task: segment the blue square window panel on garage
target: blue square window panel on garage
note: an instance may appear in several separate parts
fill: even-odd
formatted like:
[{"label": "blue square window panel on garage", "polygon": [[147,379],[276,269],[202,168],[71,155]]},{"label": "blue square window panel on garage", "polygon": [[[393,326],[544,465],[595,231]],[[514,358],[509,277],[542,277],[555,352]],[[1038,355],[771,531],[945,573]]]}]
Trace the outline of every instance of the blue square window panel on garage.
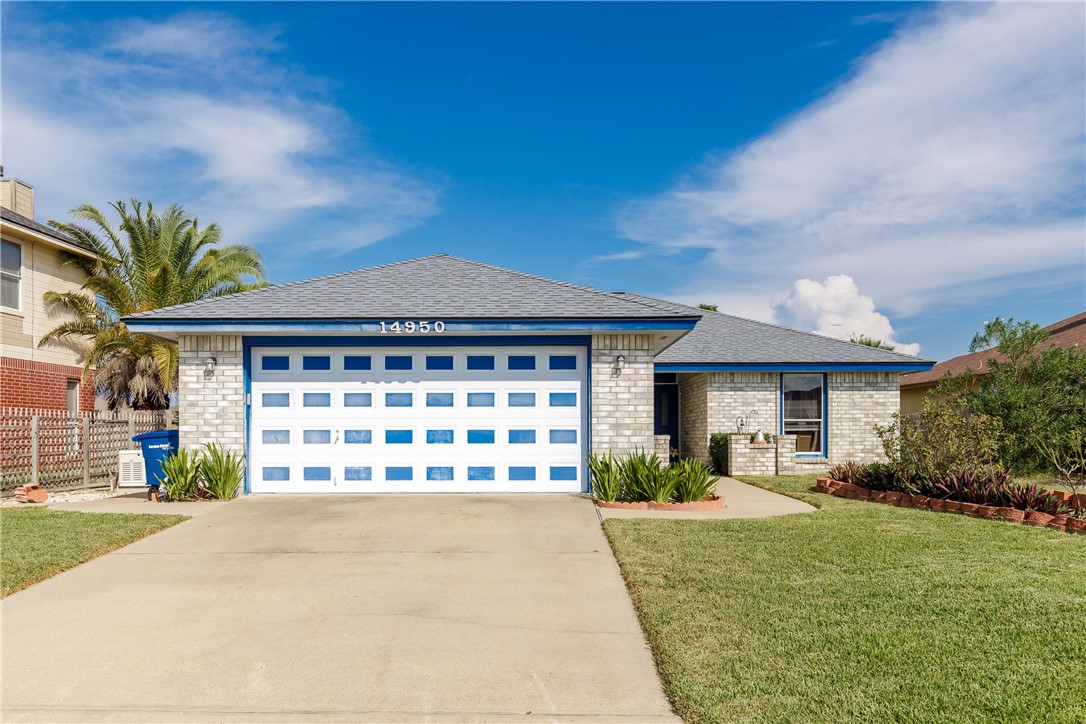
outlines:
[{"label": "blue square window panel on garage", "polygon": [[577,480],[577,468],[572,466],[550,466],[550,481],[573,481]]},{"label": "blue square window panel on garage", "polygon": [[454,440],[454,430],[448,429],[443,429],[441,430],[427,430],[426,435],[426,442],[429,444],[453,444]]},{"label": "blue square window panel on garage", "polygon": [[430,481],[450,481],[454,479],[454,469],[450,466],[435,466],[426,468],[426,479]]},{"label": "blue square window panel on garage", "polygon": [[372,431],[367,429],[353,429],[344,431],[344,444],[372,444]]},{"label": "blue square window panel on garage", "polygon": [[331,481],[331,468],[324,466],[314,466],[312,467],[303,467],[303,480],[308,481]]},{"label": "blue square window panel on garage", "polygon": [[549,434],[551,444],[564,444],[577,443],[577,431],[572,429],[566,430],[551,430]]},{"label": "blue square window panel on garage", "polygon": [[439,393],[426,393],[426,407],[454,407],[454,393],[450,392],[441,392]]},{"label": "blue square window panel on garage", "polygon": [[426,358],[426,369],[434,371],[446,371],[453,370],[453,356],[449,355],[428,355]]},{"label": "blue square window panel on garage", "polygon": [[285,408],[290,407],[290,393],[263,393],[261,399],[262,407],[268,408],[275,407],[280,407]]},{"label": "blue square window panel on garage", "polygon": [[482,356],[470,355],[467,358],[467,370],[495,370],[495,357],[491,355]]},{"label": "blue square window panel on garage", "polygon": [[390,355],[385,357],[384,362],[384,366],[385,370],[398,371],[413,370],[411,355],[406,356]]},{"label": "blue square window panel on garage", "polygon": [[368,466],[351,466],[344,469],[344,479],[347,481],[372,481],[372,468]]},{"label": "blue square window panel on garage", "polygon": [[491,392],[478,392],[476,393],[467,393],[467,407],[495,407],[495,395]]},{"label": "blue square window panel on garage", "polygon": [[385,393],[385,407],[409,407],[413,406],[413,393],[407,392],[401,393]]},{"label": "blue square window panel on garage", "polygon": [[269,355],[261,357],[261,371],[288,371],[290,359],[289,355]]},{"label": "blue square window panel on garage", "polygon": [[493,444],[495,441],[495,430],[467,430],[467,444]]},{"label": "blue square window panel on garage", "polygon": [[372,368],[372,358],[368,355],[349,355],[344,357],[344,370],[349,371],[370,371]]},{"label": "blue square window panel on garage", "polygon": [[290,468],[286,466],[275,466],[273,467],[264,467],[262,470],[262,479],[265,481],[290,481]]},{"label": "blue square window panel on garage", "polygon": [[509,407],[536,407],[536,393],[508,393],[508,403]]},{"label": "blue square window panel on garage", "polygon": [[511,466],[509,469],[509,480],[514,481],[532,481],[536,480],[536,468],[529,466]]},{"label": "blue square window panel on garage", "polygon": [[331,393],[303,393],[303,407],[331,407]]},{"label": "blue square window panel on garage", "polygon": [[493,481],[495,478],[495,468],[491,466],[485,467],[478,467],[468,466],[468,481]]},{"label": "blue square window panel on garage", "polygon": [[409,430],[385,430],[385,440],[386,444],[411,444],[413,441],[413,431],[408,429]]},{"label": "blue square window panel on garage", "polygon": [[311,356],[307,355],[303,357],[303,371],[326,371],[331,369],[331,357],[326,355],[316,356]]},{"label": "blue square window panel on garage", "polygon": [[549,359],[549,368],[552,370],[576,370],[577,366],[576,364],[577,360],[576,356],[572,355],[551,355]]},{"label": "blue square window panel on garage", "polygon": [[303,444],[331,444],[331,430],[304,430],[303,435]]},{"label": "blue square window panel on garage", "polygon": [[516,371],[531,370],[536,370],[536,359],[534,355],[511,355],[508,359],[508,369]]},{"label": "blue square window panel on garage", "polygon": [[536,430],[508,430],[508,440],[510,444],[534,444],[536,441]]},{"label": "blue square window panel on garage", "polygon": [[550,407],[575,407],[577,404],[577,393],[550,393],[549,398]]},{"label": "blue square window panel on garage", "polygon": [[372,393],[365,392],[367,393],[344,393],[344,407],[372,407]]},{"label": "blue square window panel on garage", "polygon": [[409,466],[391,466],[385,468],[385,479],[388,481],[411,481],[413,478],[413,469]]},{"label": "blue square window panel on garage", "polygon": [[290,430],[264,430],[262,433],[262,444],[290,444]]}]

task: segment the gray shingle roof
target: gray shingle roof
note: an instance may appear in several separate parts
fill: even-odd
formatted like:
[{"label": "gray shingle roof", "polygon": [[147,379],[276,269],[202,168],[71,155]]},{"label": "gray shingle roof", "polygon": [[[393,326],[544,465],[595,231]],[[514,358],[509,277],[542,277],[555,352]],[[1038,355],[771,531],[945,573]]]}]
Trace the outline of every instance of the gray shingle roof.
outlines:
[{"label": "gray shingle roof", "polygon": [[649,319],[698,318],[702,313],[698,310],[668,308],[648,299],[643,301],[442,254],[270,287],[136,314],[126,319],[155,321],[224,320],[340,320],[406,318],[481,319]]},{"label": "gray shingle roof", "polygon": [[884,364],[889,366],[903,363],[911,365],[930,362],[905,354],[878,349],[816,334],[791,329],[716,312],[709,312],[684,305],[628,292],[615,292],[615,296],[661,305],[676,312],[700,312],[703,316],[694,329],[656,357],[656,364],[687,364],[691,365],[714,364]]},{"label": "gray shingle roof", "polygon": [[70,246],[93,253],[93,251],[77,240],[35,220],[17,213],[7,208],[0,207],[0,218],[17,225],[49,237]]}]

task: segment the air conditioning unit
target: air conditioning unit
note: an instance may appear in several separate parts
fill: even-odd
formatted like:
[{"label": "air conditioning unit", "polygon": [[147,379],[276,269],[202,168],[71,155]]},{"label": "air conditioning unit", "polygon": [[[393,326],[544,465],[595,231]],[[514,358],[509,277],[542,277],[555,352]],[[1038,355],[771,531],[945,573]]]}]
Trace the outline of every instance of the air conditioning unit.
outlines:
[{"label": "air conditioning unit", "polygon": [[147,485],[144,459],[141,450],[123,450],[118,453],[118,488],[141,488]]}]

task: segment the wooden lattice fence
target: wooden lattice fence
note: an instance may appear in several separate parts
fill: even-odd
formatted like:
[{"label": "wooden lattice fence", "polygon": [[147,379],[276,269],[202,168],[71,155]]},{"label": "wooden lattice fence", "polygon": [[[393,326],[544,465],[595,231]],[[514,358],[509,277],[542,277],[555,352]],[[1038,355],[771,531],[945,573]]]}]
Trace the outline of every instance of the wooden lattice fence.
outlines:
[{"label": "wooden lattice fence", "polygon": [[71,415],[64,411],[7,408],[0,410],[0,491],[9,495],[15,487],[28,483],[37,483],[54,490],[109,485],[115,478],[119,451],[137,447],[130,439],[140,433],[165,429],[167,416],[163,412],[93,413]]}]

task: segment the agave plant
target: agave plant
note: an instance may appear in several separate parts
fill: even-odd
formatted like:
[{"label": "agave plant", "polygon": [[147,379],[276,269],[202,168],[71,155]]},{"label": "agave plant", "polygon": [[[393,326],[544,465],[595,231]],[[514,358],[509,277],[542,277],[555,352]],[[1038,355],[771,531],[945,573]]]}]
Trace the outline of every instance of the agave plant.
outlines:
[{"label": "agave plant", "polygon": [[161,461],[161,469],[162,475],[156,475],[156,479],[165,490],[169,499],[178,501],[190,499],[196,496],[199,481],[201,465],[198,456],[185,449],[181,449]]},{"label": "agave plant", "polygon": [[244,476],[244,465],[243,458],[235,453],[227,452],[219,443],[208,443],[201,464],[201,472],[205,482],[207,491],[212,498],[223,500],[231,499],[236,496]]},{"label": "agave plant", "polygon": [[587,461],[591,475],[591,494],[597,500],[608,502],[615,502],[622,493],[622,478],[620,474],[619,464],[615,460],[612,454],[609,452],[602,456],[590,455]]},{"label": "agave plant", "polygon": [[709,469],[696,459],[691,458],[682,461],[672,468],[677,479],[674,491],[678,501],[684,503],[700,501],[712,494],[720,478],[711,475]]}]

